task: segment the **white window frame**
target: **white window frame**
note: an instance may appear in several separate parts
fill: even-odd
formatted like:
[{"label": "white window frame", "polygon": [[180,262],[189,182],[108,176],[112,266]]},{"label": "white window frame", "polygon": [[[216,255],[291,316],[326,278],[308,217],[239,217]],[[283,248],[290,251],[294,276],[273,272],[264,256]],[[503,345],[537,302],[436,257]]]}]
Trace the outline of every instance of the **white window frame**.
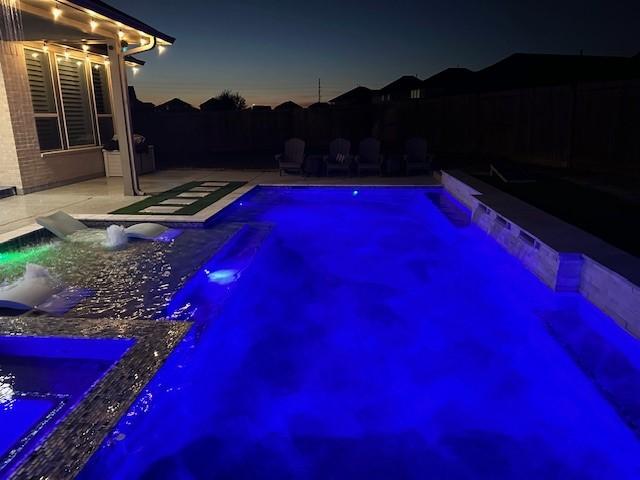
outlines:
[{"label": "white window frame", "polygon": [[59,101],[56,87],[57,85],[57,76],[54,72],[54,69],[52,65],[50,52],[43,50],[45,49],[31,46],[24,46],[25,55],[28,51],[37,53],[42,56],[48,63],[48,67],[56,112],[54,113],[39,113],[34,111],[34,118],[57,118],[57,125],[61,148],[57,149],[41,150],[41,152],[52,152],[64,150],[65,145],[62,133],[62,122],[60,117],[61,107]]},{"label": "white window frame", "polygon": [[[95,119],[95,131],[97,134],[98,145],[103,145],[102,133],[100,130],[100,125],[98,120],[101,118],[111,118],[113,127],[114,126],[113,119],[113,111],[114,107],[112,99],[111,76],[110,70],[107,65],[90,59],[88,63],[89,69],[89,75],[91,95]],[[107,95],[110,107],[111,113],[107,114],[98,114],[95,96],[95,88],[93,78],[93,74],[91,70],[95,65],[99,65],[100,67],[105,69],[106,75],[106,81]],[[110,140],[109,138],[104,140]]]}]

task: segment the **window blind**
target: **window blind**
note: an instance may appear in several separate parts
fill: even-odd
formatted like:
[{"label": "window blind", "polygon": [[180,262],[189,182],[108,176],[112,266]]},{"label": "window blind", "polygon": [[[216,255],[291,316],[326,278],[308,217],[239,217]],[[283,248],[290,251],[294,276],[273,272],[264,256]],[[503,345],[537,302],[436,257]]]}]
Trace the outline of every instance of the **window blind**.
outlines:
[{"label": "window blind", "polygon": [[48,54],[37,50],[25,49],[25,59],[27,74],[35,117],[36,129],[41,151],[54,150],[62,148],[53,83],[52,79]]},{"label": "window blind", "polygon": [[75,146],[91,145],[95,144],[91,106],[85,66],[84,62],[70,58],[58,57],[58,72],[67,136],[70,147]]}]

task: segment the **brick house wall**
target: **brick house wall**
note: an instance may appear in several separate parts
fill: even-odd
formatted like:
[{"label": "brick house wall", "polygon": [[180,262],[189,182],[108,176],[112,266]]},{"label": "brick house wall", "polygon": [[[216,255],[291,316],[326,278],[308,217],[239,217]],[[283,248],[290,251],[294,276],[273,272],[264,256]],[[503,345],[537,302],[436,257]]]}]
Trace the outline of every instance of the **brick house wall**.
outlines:
[{"label": "brick house wall", "polygon": [[37,175],[35,165],[40,156],[40,152],[25,65],[24,52],[20,44],[5,42],[0,43],[0,69],[2,73],[2,82],[0,86],[0,118],[2,122],[2,137],[0,141],[0,166],[2,170],[2,177],[7,179],[0,182],[15,186],[20,190],[33,183],[34,179]]},{"label": "brick house wall", "polygon": [[104,167],[100,147],[80,150],[64,150],[41,155],[26,68],[24,50],[20,43],[1,42],[0,47],[0,185],[15,186],[20,194],[27,193],[104,175]]}]

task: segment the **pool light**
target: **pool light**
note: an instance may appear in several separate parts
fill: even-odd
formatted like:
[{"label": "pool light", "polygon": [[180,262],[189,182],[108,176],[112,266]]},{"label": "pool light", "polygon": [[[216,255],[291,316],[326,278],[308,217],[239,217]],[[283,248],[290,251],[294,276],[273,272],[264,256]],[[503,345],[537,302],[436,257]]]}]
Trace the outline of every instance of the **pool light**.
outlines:
[{"label": "pool light", "polygon": [[232,283],[238,279],[240,275],[240,271],[233,269],[223,269],[210,272],[206,270],[205,271],[210,282],[215,283],[221,285],[226,285]]}]

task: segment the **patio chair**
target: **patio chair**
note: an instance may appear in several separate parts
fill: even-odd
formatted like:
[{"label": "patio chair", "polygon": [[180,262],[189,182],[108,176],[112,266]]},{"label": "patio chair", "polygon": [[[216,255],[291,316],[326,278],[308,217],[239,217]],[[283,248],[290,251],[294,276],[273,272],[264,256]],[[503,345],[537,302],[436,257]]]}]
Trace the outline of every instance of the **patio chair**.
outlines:
[{"label": "patio chair", "polygon": [[432,156],[428,153],[427,142],[424,138],[419,138],[415,137],[407,140],[405,144],[405,153],[404,157],[405,173],[407,175],[412,171],[423,171],[430,172],[431,168]]},{"label": "patio chair", "polygon": [[377,172],[380,176],[382,173],[382,164],[383,158],[380,152],[380,142],[374,138],[366,138],[360,142],[358,154],[355,158],[355,162],[358,176],[359,175],[364,172],[372,171]]},{"label": "patio chair", "polygon": [[[36,218],[36,222],[62,240],[68,240],[69,236],[76,232],[88,229],[86,225],[64,212],[59,211],[51,215]],[[139,223],[126,228],[125,231],[128,238],[132,238],[146,240],[155,240],[159,238],[170,229],[160,224],[150,223]]]},{"label": "patio chair", "polygon": [[350,173],[353,158],[350,154],[351,142],[342,138],[337,138],[332,141],[329,146],[329,154],[322,157],[326,167],[326,174],[329,175],[331,171],[337,171]]},{"label": "patio chair", "polygon": [[303,140],[296,138],[291,138],[285,142],[284,153],[275,155],[275,159],[278,163],[281,177],[284,171],[290,172],[289,171],[299,172],[300,174],[304,174],[304,157],[305,143]]}]

